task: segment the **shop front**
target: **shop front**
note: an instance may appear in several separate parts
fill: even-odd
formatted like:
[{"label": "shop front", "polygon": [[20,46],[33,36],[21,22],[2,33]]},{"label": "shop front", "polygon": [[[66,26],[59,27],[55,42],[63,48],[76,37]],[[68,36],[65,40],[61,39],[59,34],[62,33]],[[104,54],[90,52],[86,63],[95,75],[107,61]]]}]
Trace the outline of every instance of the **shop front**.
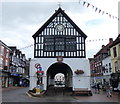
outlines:
[{"label": "shop front", "polygon": [[111,84],[112,86],[114,91],[118,91],[118,85],[120,82],[120,72],[118,73],[112,73],[111,76]]},{"label": "shop front", "polygon": [[9,73],[6,72],[2,72],[2,88],[6,88],[9,87],[9,83],[8,85],[9,81]]},{"label": "shop front", "polygon": [[22,85],[21,81],[22,79],[22,75],[20,74],[15,73],[11,73],[10,75],[9,82],[10,86],[17,86],[15,87],[20,86]]}]

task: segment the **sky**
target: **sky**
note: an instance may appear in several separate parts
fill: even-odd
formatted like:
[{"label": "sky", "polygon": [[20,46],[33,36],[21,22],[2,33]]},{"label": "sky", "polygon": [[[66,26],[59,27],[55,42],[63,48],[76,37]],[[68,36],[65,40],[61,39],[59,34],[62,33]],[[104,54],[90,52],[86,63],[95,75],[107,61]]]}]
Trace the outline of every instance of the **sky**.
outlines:
[{"label": "sky", "polygon": [[[34,49],[33,46],[29,47],[26,47],[34,43],[32,36],[55,12],[59,7],[59,1],[61,6],[61,8],[66,11],[65,12],[76,24],[87,36],[86,43],[86,50],[87,58],[91,58],[100,50],[102,45],[104,45],[108,44],[109,40],[109,38],[113,38],[114,41],[118,35],[118,19],[108,17],[110,15],[99,13],[98,9],[95,13],[95,8],[93,9],[91,5],[87,8],[87,3],[89,3],[100,9],[105,12],[117,17],[118,17],[118,1],[120,1],[120,0],[43,0],[15,0],[1,0],[0,7],[0,17],[2,17],[0,21],[2,25],[1,24],[2,28],[0,32],[0,40],[2,40],[6,45],[11,46],[15,46],[23,52],[21,53],[25,53],[27,58],[33,58]],[[83,6],[83,1],[88,2]]]}]

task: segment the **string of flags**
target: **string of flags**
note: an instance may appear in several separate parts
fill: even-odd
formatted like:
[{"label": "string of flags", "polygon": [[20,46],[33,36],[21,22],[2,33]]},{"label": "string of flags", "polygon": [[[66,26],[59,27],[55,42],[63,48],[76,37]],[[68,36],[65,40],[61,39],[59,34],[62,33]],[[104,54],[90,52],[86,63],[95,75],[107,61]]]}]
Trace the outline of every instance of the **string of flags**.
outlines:
[{"label": "string of flags", "polygon": [[94,39],[90,40],[85,41],[87,42],[95,42],[107,40],[108,39]]},{"label": "string of flags", "polygon": [[[77,44],[77,42],[75,41],[73,42],[56,42],[55,45],[70,44],[72,45],[73,44]],[[93,39],[91,40],[86,40],[87,44],[89,42],[95,42],[107,40],[108,39]],[[30,44],[32,45],[29,45],[20,49],[21,50],[29,48],[34,46],[34,44]],[[55,44],[51,42],[49,43],[42,43],[45,45],[53,45]]]},{"label": "string of flags", "polygon": [[79,0],[79,4],[83,4],[82,5],[87,7],[87,8],[91,6],[94,11],[102,14],[103,16],[105,14],[109,16],[109,18],[114,19],[120,20],[119,19],[119,18],[101,9],[85,1]]},{"label": "string of flags", "polygon": [[33,45],[35,44],[30,44],[32,45],[29,45],[25,47],[18,49],[21,50],[34,46]]}]

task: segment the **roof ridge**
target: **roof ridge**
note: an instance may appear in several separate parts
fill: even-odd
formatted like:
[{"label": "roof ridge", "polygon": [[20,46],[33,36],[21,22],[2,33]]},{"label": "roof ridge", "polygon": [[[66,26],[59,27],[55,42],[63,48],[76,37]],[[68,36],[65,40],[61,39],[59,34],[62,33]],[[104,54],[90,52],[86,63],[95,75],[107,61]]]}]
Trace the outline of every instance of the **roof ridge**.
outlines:
[{"label": "roof ridge", "polygon": [[71,25],[75,28],[78,33],[82,35],[86,38],[87,37],[85,33],[76,25],[64,11],[64,9],[63,11],[61,7],[59,7],[58,10],[56,10],[54,14],[44,23],[32,37],[34,38],[39,34],[48,26],[51,21],[52,23],[52,21],[59,13],[63,13],[62,14],[68,21],[68,23],[69,21]]}]

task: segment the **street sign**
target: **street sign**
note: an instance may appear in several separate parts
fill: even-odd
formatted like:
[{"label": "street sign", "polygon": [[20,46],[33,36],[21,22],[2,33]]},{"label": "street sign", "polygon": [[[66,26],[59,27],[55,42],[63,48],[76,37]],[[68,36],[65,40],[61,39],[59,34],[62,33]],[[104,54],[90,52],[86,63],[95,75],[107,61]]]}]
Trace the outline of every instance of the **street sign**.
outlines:
[{"label": "street sign", "polygon": [[39,69],[41,66],[39,63],[36,63],[35,66],[35,68]]}]

